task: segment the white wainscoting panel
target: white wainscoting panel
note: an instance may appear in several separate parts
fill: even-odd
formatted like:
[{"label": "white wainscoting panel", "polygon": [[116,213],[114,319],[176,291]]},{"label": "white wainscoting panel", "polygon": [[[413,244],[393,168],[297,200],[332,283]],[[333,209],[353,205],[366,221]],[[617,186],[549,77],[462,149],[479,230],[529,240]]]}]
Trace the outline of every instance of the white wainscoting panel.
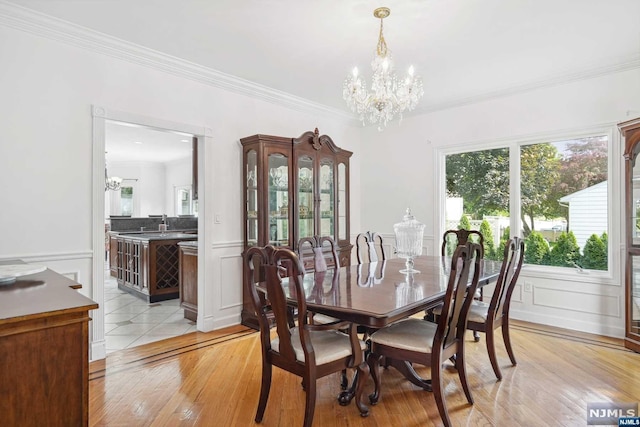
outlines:
[{"label": "white wainscoting panel", "polygon": [[533,287],[533,305],[538,306],[543,306],[605,316],[617,317],[621,316],[620,310],[621,304],[619,295],[609,295],[592,292],[578,292],[555,288],[540,286],[538,285]]}]

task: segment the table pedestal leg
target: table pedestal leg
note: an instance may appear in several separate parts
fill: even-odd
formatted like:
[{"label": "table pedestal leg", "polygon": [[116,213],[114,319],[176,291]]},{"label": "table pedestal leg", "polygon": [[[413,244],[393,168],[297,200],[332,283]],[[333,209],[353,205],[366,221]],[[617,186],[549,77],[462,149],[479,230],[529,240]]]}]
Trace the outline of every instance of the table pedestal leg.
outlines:
[{"label": "table pedestal leg", "polygon": [[432,391],[431,379],[424,379],[419,376],[413,367],[411,363],[404,361],[399,361],[392,359],[387,359],[387,363],[397,369],[408,380],[413,384],[417,386],[422,388],[427,391]]}]

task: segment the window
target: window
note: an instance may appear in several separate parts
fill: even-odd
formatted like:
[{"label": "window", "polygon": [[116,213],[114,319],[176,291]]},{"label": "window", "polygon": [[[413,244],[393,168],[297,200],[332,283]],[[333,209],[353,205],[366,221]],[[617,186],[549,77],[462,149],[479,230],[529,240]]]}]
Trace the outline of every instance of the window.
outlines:
[{"label": "window", "polygon": [[122,186],[120,190],[120,207],[122,216],[133,216],[133,187],[127,186]]},{"label": "window", "polygon": [[[518,234],[525,238],[525,263],[575,268],[582,270],[608,270],[609,178],[609,136],[595,134],[568,139],[510,144],[506,147],[445,154],[445,229],[462,228],[479,230],[485,239],[485,257],[501,260],[504,244],[509,237]],[[511,233],[510,227],[517,227],[520,233]]]}]

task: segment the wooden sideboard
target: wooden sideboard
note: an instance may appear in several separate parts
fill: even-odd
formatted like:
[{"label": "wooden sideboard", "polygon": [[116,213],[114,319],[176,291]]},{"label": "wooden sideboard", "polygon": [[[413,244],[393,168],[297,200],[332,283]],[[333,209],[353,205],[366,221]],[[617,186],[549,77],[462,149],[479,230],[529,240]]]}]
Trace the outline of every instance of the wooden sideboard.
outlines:
[{"label": "wooden sideboard", "polygon": [[[88,331],[89,311],[98,308],[97,303],[75,291],[82,285],[50,270],[43,272],[21,277],[15,283],[0,286],[0,397],[0,422],[2,426],[39,427],[44,425],[52,427],[88,426]],[[1,264],[16,264],[20,261],[2,261]]]}]

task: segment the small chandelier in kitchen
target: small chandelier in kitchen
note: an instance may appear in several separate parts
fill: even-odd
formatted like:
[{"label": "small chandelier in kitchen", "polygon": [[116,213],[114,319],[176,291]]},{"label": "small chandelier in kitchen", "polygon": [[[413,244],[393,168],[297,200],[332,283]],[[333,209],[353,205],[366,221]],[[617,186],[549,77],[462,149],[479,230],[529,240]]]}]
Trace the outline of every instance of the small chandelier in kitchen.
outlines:
[{"label": "small chandelier in kitchen", "polygon": [[383,19],[390,15],[390,8],[382,7],[374,10],[373,15],[380,20],[380,32],[375,56],[371,64],[373,71],[371,86],[371,91],[367,90],[365,81],[359,77],[357,66],[353,70],[352,75],[347,77],[343,86],[343,97],[352,111],[357,113],[364,126],[367,120],[370,124],[377,124],[379,132],[388,124],[386,123],[398,115],[402,118],[403,111],[410,111],[414,109],[424,92],[421,78],[414,74],[413,65],[409,68],[407,76],[399,82],[395,74],[390,50],[388,50],[383,34]]},{"label": "small chandelier in kitchen", "polygon": [[123,179],[119,177],[115,176],[113,176],[109,177],[108,175],[106,161],[105,162],[105,192],[109,190],[117,191],[120,190]]}]

